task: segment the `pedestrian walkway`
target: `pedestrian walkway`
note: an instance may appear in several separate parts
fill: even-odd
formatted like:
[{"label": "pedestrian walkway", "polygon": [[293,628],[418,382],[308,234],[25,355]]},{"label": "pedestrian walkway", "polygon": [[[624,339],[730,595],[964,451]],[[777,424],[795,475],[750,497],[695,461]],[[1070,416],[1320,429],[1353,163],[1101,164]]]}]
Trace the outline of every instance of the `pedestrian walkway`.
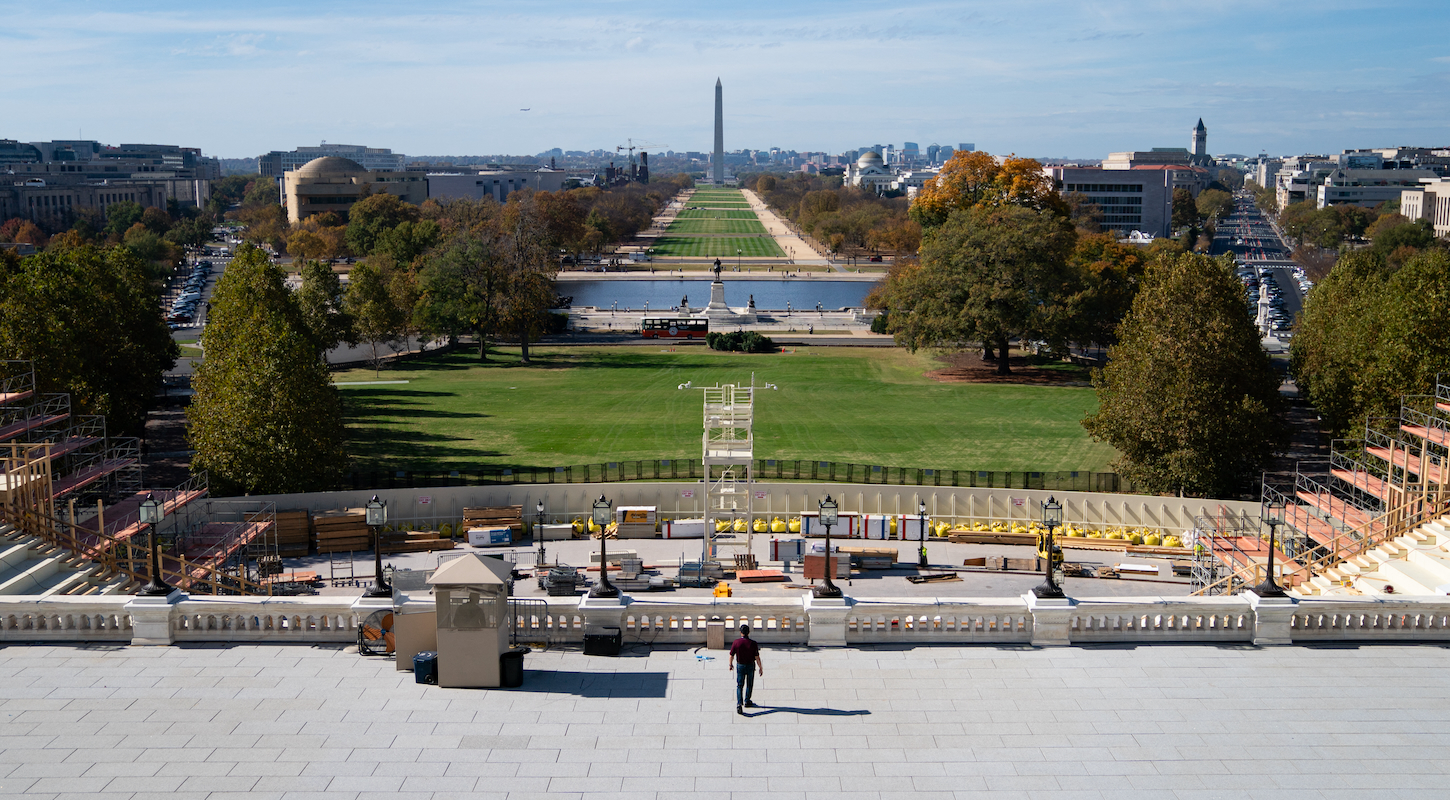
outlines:
[{"label": "pedestrian walkway", "polygon": [[734,682],[723,651],[656,648],[629,641],[619,659],[558,650],[527,655],[525,685],[517,690],[452,690],[418,684],[388,661],[329,646],[62,647],[12,646],[0,649],[0,797],[135,800],[145,797],[269,800],[395,798],[547,798],[551,800],[712,798],[1113,798],[1443,798],[1450,705],[1440,679],[1450,665],[1450,651],[1441,646],[1325,647],[1106,646],[1093,648],[943,647],[848,649],[764,648],[755,709],[745,718],[734,714]]},{"label": "pedestrian walkway", "polygon": [[845,272],[844,268],[833,264],[827,259],[820,256],[800,237],[772,210],[766,205],[754,191],[746,189],[741,191],[756,215],[784,252],[793,259],[796,265],[829,265],[839,272]]}]

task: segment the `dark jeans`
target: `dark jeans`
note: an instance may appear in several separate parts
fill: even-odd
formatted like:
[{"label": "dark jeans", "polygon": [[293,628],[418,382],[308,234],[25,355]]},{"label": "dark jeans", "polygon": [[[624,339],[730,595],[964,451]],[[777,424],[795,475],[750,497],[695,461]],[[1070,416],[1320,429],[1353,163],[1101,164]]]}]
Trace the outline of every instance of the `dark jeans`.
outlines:
[{"label": "dark jeans", "polygon": [[753,664],[736,664],[737,697],[737,707],[751,700],[753,691],[753,681],[755,674]]}]

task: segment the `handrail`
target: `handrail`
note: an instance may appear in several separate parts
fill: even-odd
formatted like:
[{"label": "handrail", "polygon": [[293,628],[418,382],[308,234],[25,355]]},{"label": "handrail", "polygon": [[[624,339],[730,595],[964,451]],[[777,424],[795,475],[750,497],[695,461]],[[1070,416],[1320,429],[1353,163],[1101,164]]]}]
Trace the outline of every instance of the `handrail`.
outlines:
[{"label": "handrail", "polygon": [[[87,559],[100,564],[111,572],[124,574],[134,582],[146,582],[150,579],[148,555],[128,541],[117,539],[103,532],[87,531],[87,537],[94,537],[93,542],[75,536],[74,527],[62,520],[28,509],[18,511],[21,531],[56,546],[63,547]],[[253,582],[243,575],[224,575],[214,568],[173,554],[161,554],[159,560],[163,579],[180,589],[191,590],[208,587],[212,595],[221,595],[223,591],[244,594],[271,595],[271,585]]]}]

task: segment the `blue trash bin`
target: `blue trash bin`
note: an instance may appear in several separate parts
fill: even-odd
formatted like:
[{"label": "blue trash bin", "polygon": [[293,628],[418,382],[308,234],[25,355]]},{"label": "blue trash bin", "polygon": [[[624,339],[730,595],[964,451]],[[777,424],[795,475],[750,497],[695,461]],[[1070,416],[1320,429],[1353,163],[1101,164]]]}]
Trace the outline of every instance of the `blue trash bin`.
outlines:
[{"label": "blue trash bin", "polygon": [[415,677],[415,682],[419,684],[437,684],[438,676],[438,656],[437,652],[428,651],[415,654],[413,661]]}]

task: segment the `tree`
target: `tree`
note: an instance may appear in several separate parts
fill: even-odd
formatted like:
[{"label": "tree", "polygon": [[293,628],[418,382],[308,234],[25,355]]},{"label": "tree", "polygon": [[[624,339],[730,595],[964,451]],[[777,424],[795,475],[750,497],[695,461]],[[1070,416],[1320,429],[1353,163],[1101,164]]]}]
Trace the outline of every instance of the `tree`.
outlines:
[{"label": "tree", "polygon": [[347,229],[347,244],[359,256],[371,255],[386,234],[405,222],[416,223],[420,220],[419,209],[389,193],[378,193],[362,198],[350,208]]},{"label": "tree", "polygon": [[1009,156],[1000,165],[991,154],[984,151],[957,151],[947,162],[936,179],[929,181],[922,187],[910,208],[911,217],[924,228],[934,227],[945,223],[953,211],[971,208],[993,208],[1005,205],[1015,205],[1037,210],[1050,209],[1066,217],[1068,212],[1051,179],[1036,160]]},{"label": "tree", "polygon": [[196,451],[192,469],[207,471],[212,488],[220,494],[263,494],[319,491],[337,488],[346,460],[341,400],[295,300],[284,284],[285,274],[258,248],[244,245],[220,277],[203,339],[207,352],[192,381],[196,393],[187,411],[189,440]]},{"label": "tree", "polygon": [[126,200],[110,204],[106,209],[107,222],[106,231],[109,235],[118,239],[130,228],[141,221],[144,214],[144,209],[140,204],[133,201]]},{"label": "tree", "polygon": [[1195,232],[1195,236],[1189,238],[1195,239],[1200,218],[1196,203],[1191,192],[1185,188],[1174,188],[1172,196],[1172,224],[1174,229],[1188,228]]},{"label": "tree", "polygon": [[389,259],[379,258],[354,265],[344,297],[344,310],[352,318],[355,339],[370,346],[371,361],[376,371],[380,370],[382,354],[380,347],[391,345],[404,336],[412,308],[400,308],[390,287],[394,267]]},{"label": "tree", "polygon": [[1076,237],[1070,222],[1050,210],[1038,211],[1011,205],[994,208],[969,208],[955,211],[946,223],[925,233],[919,262],[890,272],[880,293],[884,305],[891,310],[888,329],[895,335],[897,342],[911,348],[956,349],[976,340],[1000,353],[997,374],[1009,374],[1008,349],[1011,338],[1047,334],[1057,338],[1065,328],[1065,302],[1075,289],[1066,260]]},{"label": "tree", "polygon": [[1236,279],[1232,259],[1186,254],[1163,258],[1148,269],[1145,283],[1118,331],[1119,343],[1109,350],[1109,366],[1093,373],[1100,409],[1082,422],[1094,439],[1111,444],[1123,455],[1113,464],[1118,471],[1150,493],[1179,492],[1199,496],[1227,497],[1236,494],[1256,475],[1281,442],[1279,381],[1244,305],[1242,284]]},{"label": "tree", "polygon": [[86,245],[78,247],[56,246],[19,262],[17,266],[0,272],[0,351],[6,359],[32,360],[41,392],[70,392],[73,413],[106,415],[111,434],[142,435],[147,411],[152,405],[166,371],[172,368],[179,352],[163,319],[159,291],[150,278],[148,266],[124,246],[102,248]]},{"label": "tree", "polygon": [[1199,193],[1195,205],[1199,218],[1211,220],[1227,216],[1232,211],[1234,204],[1233,196],[1227,192],[1214,189],[1207,189]]},{"label": "tree", "polygon": [[479,360],[487,361],[488,336],[494,332],[498,316],[498,300],[502,293],[504,281],[504,245],[497,218],[499,207],[490,200],[482,203],[460,200],[447,204],[442,225],[447,234],[443,242],[428,255],[419,274],[419,298],[417,317],[422,328],[433,333],[445,335],[452,341],[465,331],[477,334]]},{"label": "tree", "polygon": [[1438,373],[1450,372],[1450,338],[1445,335],[1445,319],[1450,318],[1450,256],[1441,250],[1416,253],[1398,268],[1379,252],[1359,251],[1344,255],[1325,279],[1312,288],[1299,320],[1291,350],[1291,370],[1298,384],[1336,435],[1357,435],[1372,417],[1398,417],[1401,396],[1432,391]]},{"label": "tree", "polygon": [[539,332],[543,316],[551,306],[555,297],[554,278],[557,272],[557,260],[553,255],[554,249],[535,193],[525,191],[511,195],[502,215],[505,276],[500,317],[517,334],[521,345],[521,363],[529,364],[529,339]]},{"label": "tree", "polygon": [[1113,234],[1080,234],[1069,260],[1070,266],[1079,273],[1080,290],[1068,301],[1071,339],[1075,341],[1106,347],[1116,343],[1118,326],[1129,311],[1143,280],[1147,263],[1140,249],[1131,245],[1120,244]]},{"label": "tree", "polygon": [[326,353],[342,343],[356,344],[351,318],[344,309],[343,294],[339,277],[330,266],[315,260],[307,260],[302,263],[300,272],[302,283],[296,294],[296,300],[304,326],[312,340],[320,358],[325,358]]}]

